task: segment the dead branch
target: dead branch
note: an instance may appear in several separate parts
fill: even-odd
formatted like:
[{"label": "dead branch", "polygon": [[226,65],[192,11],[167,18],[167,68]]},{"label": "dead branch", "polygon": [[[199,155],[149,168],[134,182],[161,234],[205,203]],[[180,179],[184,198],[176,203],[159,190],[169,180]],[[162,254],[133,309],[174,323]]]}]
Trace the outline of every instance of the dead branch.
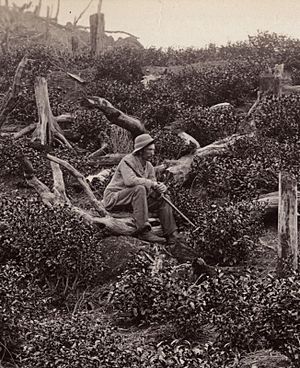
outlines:
[{"label": "dead branch", "polygon": [[[259,203],[264,205],[265,210],[267,213],[277,211],[278,207],[279,199],[279,194],[277,190],[276,192],[272,192],[265,194],[261,195],[257,201]],[[298,190],[297,195],[297,197],[300,198],[300,193]]]},{"label": "dead branch", "polygon": [[88,197],[96,210],[101,216],[105,216],[109,214],[108,213],[105,209],[101,202],[97,200],[86,180],[84,176],[76,169],[66,161],[63,160],[49,154],[47,154],[47,158],[52,161],[64,167],[71,173],[73,177],[75,177],[83,188]]},{"label": "dead branch", "polygon": [[88,9],[92,3],[93,1],[94,0],[90,0],[90,2],[88,4],[83,10],[78,17],[74,19],[74,27],[76,26],[78,22]]},{"label": "dead branch", "polygon": [[109,154],[96,158],[92,158],[97,161],[98,166],[102,167],[109,166],[113,166],[117,165],[126,154],[123,154],[118,153],[114,154]]},{"label": "dead branch", "polygon": [[18,132],[16,132],[13,136],[14,139],[18,139],[23,136],[29,133],[35,129],[37,125],[36,123],[33,123],[31,124],[26,127],[22,129]]},{"label": "dead branch", "polygon": [[48,186],[43,183],[35,176],[33,167],[32,166],[30,162],[26,157],[22,157],[20,160],[24,172],[24,176],[28,185],[34,189],[40,196],[44,204],[51,208],[56,205],[58,204],[56,200],[57,199],[54,193],[52,193]]},{"label": "dead branch", "polygon": [[228,151],[229,147],[235,143],[238,140],[247,136],[250,137],[256,133],[251,133],[243,135],[235,134],[224,139],[216,141],[211,144],[201,148],[197,149],[194,154],[185,155],[177,160],[166,160],[165,162],[166,170],[172,174],[177,181],[185,181],[189,174],[191,167],[193,161],[195,157],[203,157],[222,154],[224,152]]},{"label": "dead branch", "polygon": [[96,179],[102,183],[103,182],[109,177],[112,172],[113,169],[109,168],[111,169],[105,169],[99,172],[98,174],[92,175],[87,176],[86,179],[88,182],[92,183],[93,179]]},{"label": "dead branch", "polygon": [[140,38],[128,32],[122,31],[111,31],[105,30],[105,33],[112,34],[117,34],[119,33],[127,35],[136,39],[138,39]]},{"label": "dead branch", "polygon": [[[54,184],[52,192],[48,186],[41,182],[36,176],[33,168],[29,160],[24,157],[21,158],[24,174],[26,181],[40,196],[44,204],[51,208],[57,206],[67,205],[69,207],[70,211],[76,213],[89,223],[99,225],[102,227],[107,227],[112,233],[122,235],[132,235],[136,229],[133,217],[117,218],[110,216],[101,203],[101,202],[96,199],[84,177],[71,165],[65,161],[50,155],[46,155],[51,162],[51,166]],[[87,211],[73,205],[66,194],[62,171],[61,172],[60,165],[64,166],[73,175],[74,175],[83,187],[94,207],[102,217],[95,216]]]},{"label": "dead branch", "polygon": [[37,6],[35,8],[34,13],[36,16],[40,16],[40,13],[42,5],[42,0],[39,0],[39,2]]},{"label": "dead branch", "polygon": [[247,114],[247,116],[250,116],[257,107],[258,106],[261,99],[261,91],[258,91],[257,94],[257,98],[256,100],[249,110]]},{"label": "dead branch", "polygon": [[88,156],[88,159],[95,159],[100,156],[102,156],[105,150],[108,146],[109,145],[105,142],[103,142],[100,148],[92,153]]},{"label": "dead branch", "polygon": [[110,122],[119,126],[131,132],[134,137],[141,134],[146,132],[146,130],[143,123],[138,119],[128,115],[119,110],[115,107],[107,100],[103,98],[96,96],[92,96],[87,99],[90,105],[99,109],[103,112],[106,117]]},{"label": "dead branch", "polygon": [[54,194],[59,202],[63,203],[67,203],[69,206],[71,203],[69,199],[66,194],[65,185],[63,178],[63,174],[58,163],[50,162],[51,167],[53,175],[53,190]]},{"label": "dead branch", "polygon": [[68,114],[62,114],[58,116],[55,117],[55,118],[58,123],[73,122],[74,120],[74,116],[72,114],[66,113]]}]

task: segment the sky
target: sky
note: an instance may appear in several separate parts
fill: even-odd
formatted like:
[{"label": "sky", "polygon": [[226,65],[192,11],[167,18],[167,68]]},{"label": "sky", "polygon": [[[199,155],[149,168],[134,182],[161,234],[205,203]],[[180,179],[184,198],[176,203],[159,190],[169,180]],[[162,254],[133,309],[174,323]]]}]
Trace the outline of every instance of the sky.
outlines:
[{"label": "sky", "polygon": [[[224,45],[231,42],[247,40],[249,35],[255,35],[258,31],[268,31],[286,35],[295,38],[300,38],[300,0],[170,0],[102,0],[102,11],[105,15],[106,30],[115,31],[120,30],[129,32],[139,37],[139,41],[146,47],[152,46],[165,48],[170,46],[178,48],[193,47],[204,47],[210,43],[218,45]],[[88,4],[90,0],[61,0],[61,5],[59,17],[59,23],[64,24],[68,21],[73,22],[74,17],[79,15]],[[97,12],[98,0],[94,0],[79,24],[89,26],[89,15]],[[43,0],[42,15],[46,15],[46,5],[52,6],[54,15],[56,11],[57,0]],[[30,0],[8,0],[11,4],[22,5]],[[32,0],[33,7],[39,0]],[[5,0],[0,0],[3,4]]]}]

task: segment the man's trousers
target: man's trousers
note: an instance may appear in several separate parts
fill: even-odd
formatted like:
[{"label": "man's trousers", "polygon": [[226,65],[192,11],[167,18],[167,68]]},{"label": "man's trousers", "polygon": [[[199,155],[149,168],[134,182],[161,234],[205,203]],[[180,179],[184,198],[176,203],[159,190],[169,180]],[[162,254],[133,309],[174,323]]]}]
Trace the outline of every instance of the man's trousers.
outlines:
[{"label": "man's trousers", "polygon": [[145,186],[141,185],[127,188],[114,193],[110,193],[110,196],[117,196],[112,201],[115,205],[106,209],[110,210],[116,210],[120,207],[131,205],[133,211],[133,215],[136,222],[137,231],[143,228],[148,221],[149,212],[156,212],[160,220],[164,235],[166,237],[170,236],[177,228],[174,217],[172,207],[161,197],[159,193],[152,191],[151,190],[148,196]]}]

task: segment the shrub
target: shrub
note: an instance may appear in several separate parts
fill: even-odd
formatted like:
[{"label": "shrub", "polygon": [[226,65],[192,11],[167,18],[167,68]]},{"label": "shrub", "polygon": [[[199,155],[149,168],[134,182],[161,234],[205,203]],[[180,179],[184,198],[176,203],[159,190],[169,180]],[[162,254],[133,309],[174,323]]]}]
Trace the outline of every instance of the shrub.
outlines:
[{"label": "shrub", "polygon": [[142,61],[141,60],[142,54],[141,50],[138,50],[130,48],[124,47],[120,48],[107,51],[101,56],[97,59],[96,63],[97,69],[97,79],[105,78],[119,80],[127,83],[131,82],[135,80],[140,80],[143,74],[141,69],[142,65]]},{"label": "shrub", "polygon": [[191,107],[182,109],[178,117],[178,125],[185,131],[192,136],[199,142],[200,146],[205,146],[213,142],[231,135],[237,133],[240,122],[240,118],[234,112],[233,108],[227,108],[212,110],[198,106]]},{"label": "shrub", "polygon": [[290,359],[294,367],[298,367],[300,363],[300,328],[299,311],[300,289],[300,276],[298,274],[291,277],[278,280],[274,278],[270,278],[264,287],[264,289],[260,296],[260,301],[263,306],[261,310],[261,318],[256,328],[267,341],[272,348],[279,351]]},{"label": "shrub", "polygon": [[6,262],[11,259],[22,265],[38,281],[42,284],[48,283],[52,288],[66,292],[73,291],[79,287],[85,287],[101,282],[104,268],[100,245],[104,234],[92,226],[83,223],[82,219],[76,215],[71,213],[68,208],[49,208],[41,203],[39,199],[27,199],[19,197],[14,199],[1,198],[1,220],[8,224],[8,228],[0,234],[1,253],[2,263]]},{"label": "shrub", "polygon": [[101,315],[95,312],[90,314],[83,313],[77,314],[70,318],[66,316],[58,316],[42,320],[34,320],[28,324],[29,330],[20,355],[17,362],[25,368],[41,368],[46,366],[59,368],[78,367],[94,368],[98,367],[135,368],[162,368],[166,366],[176,368],[187,364],[188,367],[195,368],[200,366],[204,368],[230,367],[225,364],[231,362],[224,351],[209,344],[205,347],[185,340],[161,341],[158,345],[146,337],[144,342],[143,339],[132,342],[128,341],[124,333],[118,333],[114,327],[104,321]]},{"label": "shrub", "polygon": [[175,132],[166,130],[161,131],[159,130],[155,130],[150,132],[155,140],[155,164],[159,164],[166,159],[178,159],[181,157],[194,151],[196,147],[195,144],[191,143],[187,145],[183,139],[178,136]]},{"label": "shrub", "polygon": [[279,98],[273,97],[266,98],[261,104],[259,108],[255,113],[255,122],[262,135],[266,137],[275,138],[280,143],[285,143],[289,144],[298,142],[299,140],[300,121],[299,116],[300,111],[299,106],[300,96],[296,95],[290,95]]},{"label": "shrub", "polygon": [[131,267],[120,276],[119,281],[115,284],[112,304],[116,310],[119,322],[123,323],[164,324],[171,323],[174,328],[176,337],[181,338],[195,338],[199,333],[207,318],[204,307],[201,289],[197,286],[191,286],[189,279],[182,277],[172,263],[164,262],[164,267],[157,272],[154,271],[154,264],[149,261],[145,256],[139,256]]},{"label": "shrub", "polygon": [[[227,200],[214,201],[208,200],[204,202],[200,199],[191,195],[189,190],[171,182],[168,186],[171,193],[171,197],[175,204],[188,218],[192,219],[198,230],[191,229],[187,237],[188,244],[194,248],[201,257],[205,259],[208,263],[227,265],[233,265],[241,263],[246,260],[249,253],[253,248],[262,229],[261,223],[263,212],[261,206],[255,204],[250,201],[235,202]],[[176,222],[181,226],[183,225],[183,220],[175,213]]]},{"label": "shrub", "polygon": [[103,321],[97,315],[82,313],[77,314],[72,317],[60,316],[53,318],[34,320],[27,324],[28,330],[26,341],[24,341],[22,352],[19,358],[22,367],[38,368],[47,366],[63,368],[70,367],[82,367],[93,368],[103,364],[108,367],[110,361],[116,359],[115,354],[119,352],[118,343],[118,339],[114,339],[111,328],[103,327]]},{"label": "shrub", "polygon": [[195,157],[193,163],[189,181],[193,192],[204,192],[207,199],[226,198],[233,201],[248,200],[256,199],[261,194],[278,190],[278,175],[280,171],[287,171],[293,173],[299,182],[299,149],[298,144],[281,144],[273,138],[266,138],[258,134],[258,136],[241,138],[229,147],[228,151],[212,157]]},{"label": "shrub", "polygon": [[22,266],[18,266],[13,262],[8,262],[6,265],[0,264],[0,352],[1,356],[0,361],[14,361],[20,350],[21,337],[23,333],[22,320],[28,318],[45,315],[47,311],[48,298],[37,286],[31,275],[25,272]]},{"label": "shrub", "polygon": [[192,165],[191,176],[192,186],[193,190],[203,190],[208,198],[227,198],[234,201],[255,199],[260,193],[267,192],[276,191],[278,184],[278,174],[281,164],[280,146],[275,141],[252,137],[251,138],[245,137],[237,141],[230,147],[228,151],[219,155],[211,157],[196,157]]},{"label": "shrub", "polygon": [[245,275],[237,276],[220,274],[216,279],[212,280],[209,290],[213,307],[210,312],[212,320],[218,330],[219,336],[218,340],[224,350],[231,351],[247,352],[270,347],[282,353],[289,358],[294,367],[298,367],[300,346],[299,341],[299,318],[298,314],[299,292],[299,275],[284,279],[277,279],[270,275],[264,280],[257,279],[254,273],[249,272]]},{"label": "shrub", "polygon": [[[92,152],[100,148],[102,143],[109,143],[109,138],[111,130],[111,127],[107,121],[102,113],[98,110],[77,110],[74,115],[75,117],[75,121],[72,127],[72,131],[79,137],[78,145]],[[112,147],[108,147],[108,152],[112,150]]]},{"label": "shrub", "polygon": [[[95,172],[97,168],[97,162],[93,162],[89,160],[84,151],[77,152],[61,146],[53,148],[46,146],[44,149],[39,143],[31,142],[29,138],[24,137],[14,141],[11,137],[0,137],[0,166],[3,176],[12,177],[23,177],[23,168],[21,158],[24,156],[29,159],[33,167],[36,177],[51,188],[53,184],[52,171],[50,165],[50,161],[46,158],[45,154],[49,152],[53,155],[68,162],[85,176]],[[73,185],[75,180],[71,174],[67,170],[63,169],[64,181],[66,185],[67,193],[72,195],[74,191]]]},{"label": "shrub", "polygon": [[208,205],[201,208],[195,222],[200,229],[190,233],[189,242],[205,260],[209,263],[227,265],[234,265],[242,263],[247,259],[249,254],[254,248],[262,229],[261,223],[262,213],[257,205],[255,205],[248,201],[236,203],[228,202]]}]

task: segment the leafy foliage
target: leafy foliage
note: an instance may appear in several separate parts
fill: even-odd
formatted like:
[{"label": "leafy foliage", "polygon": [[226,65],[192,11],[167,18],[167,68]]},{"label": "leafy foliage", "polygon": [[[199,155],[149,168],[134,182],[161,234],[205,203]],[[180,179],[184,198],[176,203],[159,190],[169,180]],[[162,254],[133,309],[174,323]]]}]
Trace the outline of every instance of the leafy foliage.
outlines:
[{"label": "leafy foliage", "polygon": [[42,284],[47,283],[59,291],[71,291],[81,287],[91,285],[96,282],[100,282],[104,267],[100,246],[103,234],[92,227],[84,224],[81,218],[71,213],[68,208],[51,209],[41,204],[39,200],[19,198],[13,199],[1,198],[1,219],[9,226],[0,234],[1,254],[1,264],[12,260],[23,266],[34,278]]},{"label": "leafy foliage", "polygon": [[[48,209],[36,199],[4,197],[0,198],[1,220],[6,225],[0,228],[0,300],[0,349],[1,360],[9,360],[23,367],[126,367],[236,367],[242,354],[262,348],[272,347],[289,357],[295,367],[299,367],[299,275],[280,280],[272,278],[261,280],[251,273],[234,276],[221,272],[207,280],[195,283],[188,264],[179,266],[159,253],[149,251],[148,257],[139,254],[111,287],[114,311],[119,323],[148,326],[165,324],[168,328],[166,335],[148,345],[138,341],[133,350],[127,347],[114,325],[104,324],[97,312],[87,313],[58,314],[53,307],[62,305],[69,294],[92,288],[107,280],[106,275],[116,277],[116,270],[106,270],[108,256],[103,253],[104,233],[84,223],[66,208]],[[54,72],[69,71],[87,76],[86,93],[105,97],[124,112],[140,118],[152,135],[156,136],[157,164],[166,159],[175,159],[194,150],[192,146],[182,148],[182,141],[175,133],[167,130],[169,125],[185,130],[203,146],[238,132],[243,119],[231,108],[213,110],[209,106],[222,102],[229,102],[235,107],[245,107],[256,95],[260,73],[268,66],[285,61],[294,82],[299,82],[299,41],[266,32],[250,37],[248,41],[217,47],[211,45],[205,49],[169,50],[132,50],[128,49],[112,50],[95,59],[85,55],[72,56],[43,46],[13,48],[9,53],[0,55],[0,92],[5,93],[11,84],[18,63],[25,53],[32,59],[25,71],[18,103],[7,123],[31,123],[37,120],[36,105],[34,99],[34,78],[38,75],[48,77]],[[299,183],[299,96],[263,99],[253,116],[257,129],[256,137],[245,137],[238,140],[226,154],[194,160],[189,182],[184,186],[169,182],[172,198],[177,206],[198,225],[197,231],[189,231],[180,218],[175,218],[181,229],[186,229],[186,241],[209,263],[221,265],[243,265],[256,243],[261,230],[261,209],[251,201],[260,194],[277,189],[279,170],[287,170],[295,174]],[[78,136],[77,143],[83,150],[74,154],[55,146],[52,153],[68,161],[86,176],[96,169],[87,158],[89,153],[99,148],[103,142],[109,143],[107,151],[112,152],[112,129],[100,112],[81,107],[81,98],[66,102],[66,91],[53,83],[49,88],[50,101],[55,115],[69,111],[76,115],[72,130]],[[6,137],[0,137],[0,168],[3,176],[21,175],[19,156],[25,155],[33,164],[37,177],[48,185],[52,182],[46,154],[25,138],[15,141]],[[144,88],[140,81],[148,66],[169,67],[160,80]],[[204,324],[214,325],[218,337],[204,346],[199,343]],[[67,188],[71,181],[69,175],[65,174]],[[154,262],[162,265],[158,272]]]}]

